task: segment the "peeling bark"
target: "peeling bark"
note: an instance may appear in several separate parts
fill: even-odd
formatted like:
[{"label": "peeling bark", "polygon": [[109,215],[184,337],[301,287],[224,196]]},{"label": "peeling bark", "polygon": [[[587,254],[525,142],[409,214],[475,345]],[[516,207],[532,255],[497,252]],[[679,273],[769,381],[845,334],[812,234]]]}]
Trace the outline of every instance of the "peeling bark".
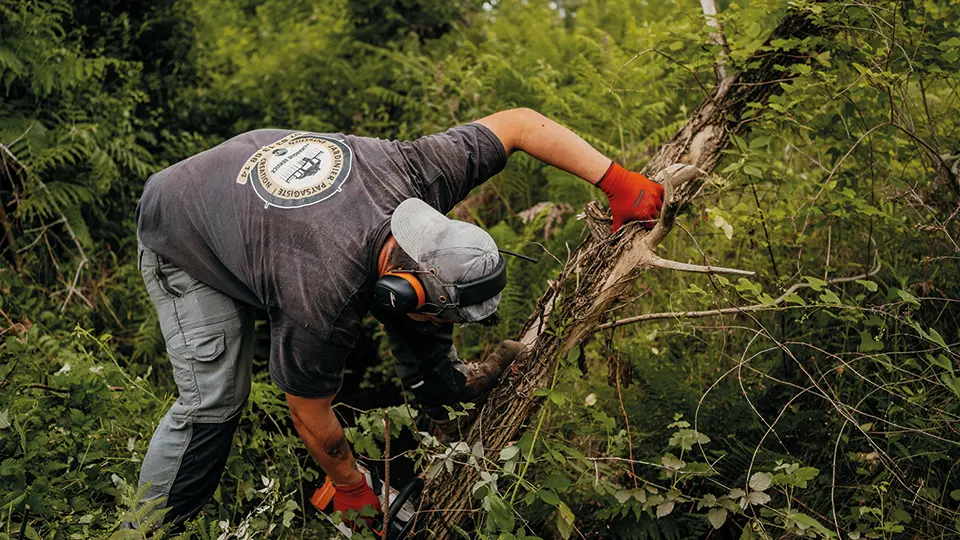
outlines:
[{"label": "peeling bark", "polygon": [[[656,266],[655,249],[669,230],[673,215],[699,191],[703,179],[693,179],[676,190],[668,217],[662,220],[671,222],[648,233],[638,225],[626,226],[613,236],[609,234],[610,219],[595,201],[586,206],[586,220],[591,234],[574,253],[538,303],[538,309],[529,319],[521,335],[526,348],[487,402],[469,430],[467,441],[471,448],[479,440],[488,456],[496,456],[497,452],[520,435],[528,419],[543,399],[534,395],[535,390],[549,385],[556,363],[598,331],[613,303],[625,293],[632,282],[643,270]],[[807,53],[780,50],[759,53],[747,63],[750,68],[720,81],[682,129],[660,148],[643,172],[652,179],[676,162],[693,165],[703,172],[711,171],[720,160],[731,134],[746,130],[746,124],[740,120],[750,103],[761,103],[782,89],[779,82],[788,76],[781,67],[808,61]],[[470,490],[480,476],[477,468],[455,465],[452,474],[444,471],[427,484],[424,501],[434,510],[420,514],[413,530],[423,537],[449,537],[454,534],[448,525],[458,525],[476,510]],[[768,40],[822,35],[827,31],[815,25],[805,13],[791,13],[784,18]]]}]

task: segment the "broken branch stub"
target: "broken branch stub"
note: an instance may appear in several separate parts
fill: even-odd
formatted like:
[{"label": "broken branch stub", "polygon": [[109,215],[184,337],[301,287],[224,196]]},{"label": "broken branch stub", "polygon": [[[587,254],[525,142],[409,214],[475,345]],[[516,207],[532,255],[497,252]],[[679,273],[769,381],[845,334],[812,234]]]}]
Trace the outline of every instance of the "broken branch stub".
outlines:
[{"label": "broken branch stub", "polygon": [[664,259],[656,255],[656,249],[672,229],[677,215],[682,205],[676,196],[679,189],[689,182],[699,177],[703,172],[694,166],[679,163],[668,166],[655,177],[655,181],[664,185],[664,201],[659,222],[643,239],[641,243],[641,266],[645,268],[658,268],[698,273],[717,274],[728,274],[746,276],[751,276],[756,273],[750,271],[706,265],[697,265]]},{"label": "broken branch stub", "polygon": [[644,237],[643,242],[649,249],[655,250],[663,240],[672,228],[675,222],[676,216],[680,209],[682,204],[676,196],[678,190],[684,185],[700,176],[701,172],[696,166],[679,163],[675,163],[662,170],[653,179],[664,186],[663,204],[659,221],[651,231]]}]

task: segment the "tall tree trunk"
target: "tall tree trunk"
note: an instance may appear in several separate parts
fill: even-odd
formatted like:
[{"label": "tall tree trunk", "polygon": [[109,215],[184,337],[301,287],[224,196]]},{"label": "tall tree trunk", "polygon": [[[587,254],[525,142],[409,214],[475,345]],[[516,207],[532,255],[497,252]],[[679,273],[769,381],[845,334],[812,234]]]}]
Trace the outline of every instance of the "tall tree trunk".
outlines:
[{"label": "tall tree trunk", "polygon": [[[556,366],[574,348],[596,333],[612,304],[626,292],[633,280],[645,269],[660,265],[653,251],[669,230],[672,219],[648,233],[637,226],[624,227],[614,236],[609,235],[609,219],[595,202],[587,205],[587,221],[592,231],[583,244],[574,252],[556,280],[539,301],[537,310],[527,321],[521,339],[527,347],[470,427],[467,441],[470,448],[479,440],[488,456],[493,456],[521,433],[528,419],[544,398],[534,396],[534,391],[549,385]],[[773,50],[768,48],[747,62],[748,69],[720,81],[682,129],[660,148],[643,171],[651,179],[675,162],[694,165],[702,171],[711,171],[720,160],[731,134],[746,130],[746,123],[739,121],[750,103],[762,103],[781,89],[780,82],[789,75],[781,68],[808,61],[808,53],[795,50]],[[453,534],[448,525],[458,524],[473,511],[472,487],[480,476],[475,467],[455,465],[452,472],[443,471],[426,484],[425,499],[433,511],[420,514],[414,529],[427,536],[449,537]],[[792,12],[783,19],[768,40],[809,37],[825,34],[826,30],[814,23],[809,13]],[[673,197],[669,218],[699,190],[703,180],[694,179],[675,191]]]}]

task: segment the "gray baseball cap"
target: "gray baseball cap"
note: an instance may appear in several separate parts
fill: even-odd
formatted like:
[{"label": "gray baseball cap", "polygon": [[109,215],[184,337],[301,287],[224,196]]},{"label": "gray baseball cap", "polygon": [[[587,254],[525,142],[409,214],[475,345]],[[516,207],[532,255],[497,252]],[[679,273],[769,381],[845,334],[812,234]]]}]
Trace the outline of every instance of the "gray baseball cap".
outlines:
[{"label": "gray baseball cap", "polygon": [[459,322],[474,322],[482,320],[496,312],[502,293],[498,294],[484,301],[470,305],[459,305],[458,290],[454,285],[479,280],[493,275],[501,261],[496,243],[488,233],[476,225],[448,218],[420,199],[412,198],[402,201],[391,216],[391,232],[402,250],[419,264],[423,274],[418,275],[426,293],[428,303],[438,307],[438,317]]}]

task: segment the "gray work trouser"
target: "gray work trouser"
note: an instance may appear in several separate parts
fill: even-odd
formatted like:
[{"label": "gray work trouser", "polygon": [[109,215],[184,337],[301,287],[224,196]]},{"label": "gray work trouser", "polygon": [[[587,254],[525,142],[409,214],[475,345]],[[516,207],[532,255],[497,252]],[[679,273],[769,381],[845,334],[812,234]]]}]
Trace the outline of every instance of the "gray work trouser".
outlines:
[{"label": "gray work trouser", "polygon": [[179,524],[196,515],[217,488],[241,413],[250,392],[253,351],[254,308],[236,300],[190,277],[187,273],[141,245],[138,253],[141,272],[149,295],[157,310],[179,397],[162,419],[151,440],[141,468],[140,487],[147,486],[144,501],[162,498],[170,509],[163,521]]}]

